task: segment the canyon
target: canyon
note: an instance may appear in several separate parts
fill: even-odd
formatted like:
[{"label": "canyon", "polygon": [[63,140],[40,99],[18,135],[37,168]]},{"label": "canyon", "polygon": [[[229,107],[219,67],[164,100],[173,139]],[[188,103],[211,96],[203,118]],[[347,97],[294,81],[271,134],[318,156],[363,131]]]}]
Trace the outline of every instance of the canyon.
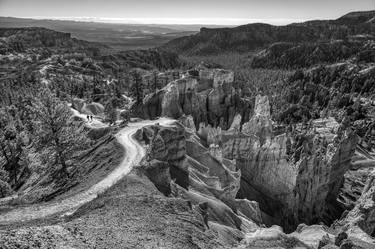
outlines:
[{"label": "canyon", "polygon": [[[144,169],[152,182],[166,195],[181,197],[205,210],[206,224],[215,230],[220,223],[219,234],[223,235],[223,225],[240,231],[245,235],[258,230],[261,223],[270,226],[277,224],[281,226],[285,232],[294,232],[301,223],[310,225],[320,223],[331,225],[335,220],[339,220],[345,210],[338,201],[339,193],[345,179],[345,175],[351,167],[351,161],[356,151],[358,139],[355,133],[351,128],[337,122],[333,117],[321,118],[298,124],[280,127],[271,119],[269,99],[259,94],[253,101],[238,98],[239,102],[248,104],[238,106],[231,101],[236,95],[235,89],[230,87],[233,82],[232,72],[218,69],[203,69],[198,66],[193,73],[187,72],[182,79],[172,82],[154,94],[147,95],[140,111],[146,117],[168,116],[178,119],[184,129],[171,130],[155,127],[141,131],[143,140],[150,145],[149,158]],[[242,116],[248,117],[246,122]],[[241,219],[236,221],[236,216]],[[232,217],[228,222],[227,217]]]},{"label": "canyon", "polygon": [[[0,100],[0,198],[0,235],[0,248],[233,248],[242,249],[279,248],[290,249],[375,248],[375,164],[374,11],[350,13],[335,20],[310,21],[282,26],[252,24],[231,28],[202,28],[199,33],[171,41],[158,48],[146,50],[113,51],[107,45],[75,39],[73,34],[36,27],[0,28],[1,87]],[[77,145],[70,151],[52,143],[61,140]],[[53,126],[51,136],[43,136],[46,131],[38,128]]]}]

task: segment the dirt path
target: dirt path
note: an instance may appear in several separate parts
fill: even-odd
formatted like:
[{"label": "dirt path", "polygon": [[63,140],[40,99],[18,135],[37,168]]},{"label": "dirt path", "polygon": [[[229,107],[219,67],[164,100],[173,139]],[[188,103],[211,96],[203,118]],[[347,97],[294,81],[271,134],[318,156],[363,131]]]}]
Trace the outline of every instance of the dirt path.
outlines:
[{"label": "dirt path", "polygon": [[94,117],[92,121],[87,121],[87,115],[85,114],[83,114],[72,108],[71,109],[72,113],[73,111],[73,116],[76,116],[82,119],[83,120],[85,120],[87,126],[89,126],[91,128],[103,128],[108,126],[96,118]]},{"label": "dirt path", "polygon": [[[138,164],[145,155],[145,150],[133,137],[133,136],[137,130],[145,126],[157,123],[161,125],[167,126],[174,122],[172,119],[165,118],[161,118],[153,121],[148,120],[132,123],[118,132],[116,136],[120,144],[122,144],[126,152],[123,160],[119,166],[115,169],[106,177],[86,191],[79,193],[75,195],[59,201],[40,204],[17,208],[8,212],[2,213],[0,216],[0,225],[5,225],[9,224],[29,221],[39,219],[58,214],[67,215],[74,213],[80,206],[96,198],[100,194],[116,183],[122,178],[130,172],[133,167]],[[100,127],[105,124],[94,120],[95,122],[94,127]]]}]

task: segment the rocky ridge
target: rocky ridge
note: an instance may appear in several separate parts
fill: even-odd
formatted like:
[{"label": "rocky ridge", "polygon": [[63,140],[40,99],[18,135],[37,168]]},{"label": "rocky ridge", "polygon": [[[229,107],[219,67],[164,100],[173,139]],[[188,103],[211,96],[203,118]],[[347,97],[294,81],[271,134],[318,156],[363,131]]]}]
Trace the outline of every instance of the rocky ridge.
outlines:
[{"label": "rocky ridge", "polygon": [[349,14],[335,20],[321,20],[309,21],[301,23],[295,23],[283,26],[277,26],[261,23],[256,23],[244,25],[233,28],[219,28],[215,29],[207,28],[202,28],[199,33],[190,36],[178,38],[167,43],[162,47],[164,49],[189,56],[200,55],[211,55],[232,52],[243,53],[257,50],[276,42],[303,43],[341,39],[348,36],[366,34],[374,35],[374,22],[372,21],[374,17],[374,11],[364,11]]}]

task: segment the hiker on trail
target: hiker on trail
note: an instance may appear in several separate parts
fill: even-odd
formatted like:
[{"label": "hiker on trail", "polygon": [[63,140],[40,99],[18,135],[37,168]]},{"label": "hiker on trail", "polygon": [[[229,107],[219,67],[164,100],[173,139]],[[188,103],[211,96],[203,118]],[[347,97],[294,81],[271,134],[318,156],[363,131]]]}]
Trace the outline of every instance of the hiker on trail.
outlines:
[{"label": "hiker on trail", "polygon": [[93,116],[91,114],[90,119],[91,117],[91,121],[93,121]]},{"label": "hiker on trail", "polygon": [[91,116],[87,115],[87,120],[90,121],[90,117]]}]

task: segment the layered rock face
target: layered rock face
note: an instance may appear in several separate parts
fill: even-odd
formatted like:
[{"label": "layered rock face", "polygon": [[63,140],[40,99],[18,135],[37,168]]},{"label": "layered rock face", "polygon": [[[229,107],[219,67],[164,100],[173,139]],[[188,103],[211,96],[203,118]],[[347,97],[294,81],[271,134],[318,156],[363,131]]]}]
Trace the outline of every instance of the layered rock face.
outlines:
[{"label": "layered rock face", "polygon": [[[140,168],[159,190],[168,196],[183,198],[189,201],[192,205],[193,209],[200,213],[207,228],[216,231],[223,238],[230,241],[234,245],[244,238],[245,233],[253,231],[262,223],[262,218],[258,203],[244,199],[236,199],[240,185],[241,173],[237,170],[233,161],[220,157],[220,151],[203,146],[201,139],[196,135],[192,128],[185,127],[177,123],[172,127],[148,126],[138,132],[137,137],[148,146],[147,156]],[[182,119],[182,121],[191,120],[189,116]],[[191,125],[191,121],[186,123]]]},{"label": "layered rock face", "polygon": [[241,98],[232,86],[234,76],[232,71],[217,69],[200,69],[189,75],[184,75],[181,79],[171,82],[162,89],[155,93],[146,96],[141,107],[136,112],[146,118],[153,118],[159,116],[166,116],[176,118],[186,115],[192,115],[195,124],[203,123],[228,129],[233,120],[236,113],[240,113],[245,119],[248,115],[248,110],[251,109],[251,103]]},{"label": "layered rock face", "polygon": [[374,11],[367,11],[358,13],[359,18],[355,20],[346,17],[347,15],[335,20],[323,20],[310,21],[282,26],[276,26],[260,23],[256,23],[244,25],[232,28],[201,28],[200,32],[194,35],[178,38],[168,42],[163,47],[164,49],[189,56],[194,55],[213,55],[222,54],[230,52],[238,52],[242,53],[256,50],[276,42],[301,43],[307,43],[337,39],[342,39],[349,36],[361,34],[374,34],[373,23]]},{"label": "layered rock face", "polygon": [[171,128],[155,126],[150,126],[139,130],[136,134],[139,140],[144,141],[147,146],[148,144],[147,153],[147,159],[145,163],[146,174],[155,184],[158,189],[163,193],[167,195],[170,194],[170,189],[169,185],[172,178],[182,187],[187,188],[189,183],[189,174],[188,170],[184,164],[186,150],[185,133],[181,127],[177,128]]},{"label": "layered rock face", "polygon": [[0,36],[4,37],[4,43],[9,45],[11,49],[17,52],[21,52],[28,48],[37,47],[51,47],[69,44],[73,43],[72,42],[71,35],[68,33],[59,32],[43,28],[0,28]]},{"label": "layered rock face", "polygon": [[[238,196],[259,202],[261,208],[269,217],[268,222],[281,224],[287,229],[293,229],[301,222],[310,223],[320,220],[331,223],[333,218],[337,218],[341,211],[334,212],[332,207],[336,207],[336,199],[344,178],[343,177],[349,167],[351,158],[354,154],[356,143],[356,137],[351,131],[342,130],[337,122],[333,119],[315,120],[306,127],[299,126],[290,128],[288,132],[274,137],[272,131],[272,123],[270,119],[269,106],[267,98],[258,96],[256,100],[254,115],[248,122],[243,124],[242,131],[236,132],[230,131],[224,131],[208,138],[209,143],[216,143],[221,145],[223,158],[235,159],[238,167],[241,171],[241,186]],[[211,131],[206,134],[216,134]]]},{"label": "layered rock face", "polygon": [[375,170],[369,176],[365,186],[363,190],[362,194],[354,208],[341,220],[334,225],[341,226],[347,229],[349,234],[356,237],[366,237],[366,234],[373,237],[375,236]]}]

